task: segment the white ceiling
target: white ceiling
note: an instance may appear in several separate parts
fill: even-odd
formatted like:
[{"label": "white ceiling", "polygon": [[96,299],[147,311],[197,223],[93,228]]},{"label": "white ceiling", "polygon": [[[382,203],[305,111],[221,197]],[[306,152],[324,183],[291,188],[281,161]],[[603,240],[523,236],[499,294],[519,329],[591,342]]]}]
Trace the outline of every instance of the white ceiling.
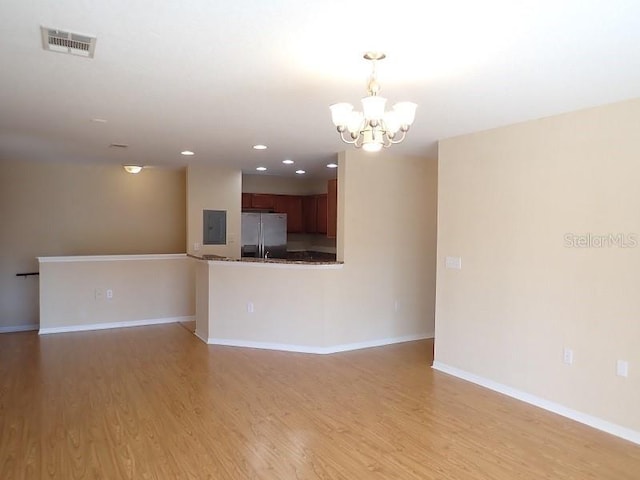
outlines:
[{"label": "white ceiling", "polygon": [[[88,162],[136,163],[157,166],[182,166],[190,162],[232,165],[254,174],[257,165],[269,166],[269,173],[290,174],[297,166],[318,177],[328,175],[325,164],[350,146],[342,144],[330,120],[328,105],[339,101],[360,102],[370,67],[361,55],[368,50],[384,51],[388,58],[379,64],[378,77],[389,103],[408,99],[419,104],[416,121],[403,144],[392,147],[401,153],[436,156],[438,139],[640,96],[640,1],[636,0],[460,0],[434,1],[322,0],[114,0],[90,2],[86,0],[3,0],[0,4],[0,158]],[[40,25],[97,36],[95,58],[89,59],[42,50]],[[108,147],[112,142],[131,145],[125,152]],[[178,153],[188,148],[197,154],[186,159]],[[251,150],[257,142],[270,146],[266,151]],[[292,168],[280,164],[286,157],[296,162]],[[107,123],[91,122],[93,118],[107,119]]]}]

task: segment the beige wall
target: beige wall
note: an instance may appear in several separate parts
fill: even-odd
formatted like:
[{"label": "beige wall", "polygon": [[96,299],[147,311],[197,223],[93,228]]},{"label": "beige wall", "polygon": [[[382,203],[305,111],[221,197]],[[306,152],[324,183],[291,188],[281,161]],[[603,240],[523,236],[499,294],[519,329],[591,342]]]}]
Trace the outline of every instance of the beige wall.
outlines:
[{"label": "beige wall", "polygon": [[128,174],[119,166],[83,165],[64,163],[20,162],[0,160],[0,217],[2,224],[0,231],[0,330],[21,326],[38,324],[38,277],[16,278],[15,273],[39,271],[36,256],[59,255],[86,255],[185,252],[185,171],[158,169],[146,169],[137,175]]},{"label": "beige wall", "polygon": [[[121,324],[152,323],[187,319],[195,314],[195,261],[183,255],[157,255],[86,257],[43,257],[40,263],[40,333],[78,329],[102,328]],[[107,290],[113,293],[110,299]]]},{"label": "beige wall", "polygon": [[[194,255],[212,254],[235,258],[240,257],[240,246],[242,175],[240,170],[193,163],[187,169],[187,252]],[[202,245],[203,237],[203,210],[223,210],[227,212],[227,245]]]},{"label": "beige wall", "polygon": [[327,193],[327,180],[311,180],[303,176],[289,177],[270,175],[250,175],[244,174],[242,177],[242,192],[275,194],[296,195],[309,195]]},{"label": "beige wall", "polygon": [[[640,431],[640,348],[640,302],[637,295],[640,282],[640,249],[636,242],[633,248],[569,248],[566,234],[633,234],[640,242],[640,187],[640,99],[445,140],[439,146],[438,264],[436,326],[436,362],[441,363],[635,431]],[[630,361],[629,379],[616,376],[616,360]],[[444,268],[445,256],[461,256],[462,270]],[[568,366],[562,363],[564,346],[574,350],[574,365]]]},{"label": "beige wall", "polygon": [[335,283],[328,294],[332,300],[325,314],[334,321],[328,332],[330,344],[355,342],[380,338],[414,335],[432,336],[434,328],[437,177],[437,162],[426,158],[398,155],[391,149],[372,155],[360,150],[349,150],[339,155],[338,213],[337,257],[345,262],[340,281]]},{"label": "beige wall", "polygon": [[[322,270],[262,265],[245,265],[212,261],[210,269],[209,338],[230,343],[287,345],[292,348],[308,346],[324,348],[382,343],[388,341],[432,336],[434,327],[436,210],[437,165],[435,161],[422,158],[398,156],[389,151],[375,156],[353,151],[341,155],[339,179],[338,244],[342,246],[343,268],[335,270]],[[254,303],[254,313],[247,312],[247,302]]]}]

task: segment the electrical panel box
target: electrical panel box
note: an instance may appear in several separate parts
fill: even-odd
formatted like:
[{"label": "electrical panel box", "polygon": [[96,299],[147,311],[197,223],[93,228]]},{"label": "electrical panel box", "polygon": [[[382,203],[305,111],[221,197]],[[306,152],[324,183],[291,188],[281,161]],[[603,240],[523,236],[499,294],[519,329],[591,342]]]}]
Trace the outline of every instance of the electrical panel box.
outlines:
[{"label": "electrical panel box", "polygon": [[226,245],[226,211],[216,210],[203,210],[203,245]]}]

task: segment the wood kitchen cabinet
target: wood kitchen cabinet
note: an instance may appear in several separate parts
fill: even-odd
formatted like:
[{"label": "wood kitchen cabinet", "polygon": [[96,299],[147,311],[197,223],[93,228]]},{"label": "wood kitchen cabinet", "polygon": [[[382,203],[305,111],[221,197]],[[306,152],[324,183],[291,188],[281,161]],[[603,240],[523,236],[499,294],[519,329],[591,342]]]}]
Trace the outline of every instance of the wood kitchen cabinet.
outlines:
[{"label": "wood kitchen cabinet", "polygon": [[287,233],[300,233],[304,232],[303,207],[303,197],[295,195],[274,195],[274,211],[277,213],[283,213],[287,214]]},{"label": "wood kitchen cabinet", "polygon": [[242,197],[241,206],[243,210],[252,208],[252,194],[250,193],[242,193]]},{"label": "wood kitchen cabinet", "polygon": [[305,233],[313,233],[325,234],[331,238],[336,238],[337,234],[337,180],[329,180],[327,194],[313,195],[304,196],[302,205]]},{"label": "wood kitchen cabinet", "polygon": [[317,197],[314,195],[308,195],[303,197],[303,215],[305,231],[307,233],[317,233]]},{"label": "wood kitchen cabinet", "polygon": [[251,208],[258,209],[274,209],[275,195],[270,194],[252,193],[251,196]]},{"label": "wood kitchen cabinet", "polygon": [[328,204],[327,199],[327,194],[316,195],[317,203],[317,214],[316,223],[317,227],[316,232],[317,233],[327,234],[327,227],[328,213],[327,208]]},{"label": "wood kitchen cabinet", "polygon": [[255,209],[287,214],[287,233],[296,233],[324,234],[331,238],[336,238],[337,232],[337,179],[328,180],[327,188],[328,194],[306,195],[288,195],[253,193],[242,193],[242,209]]},{"label": "wood kitchen cabinet", "polygon": [[332,179],[328,181],[327,208],[327,237],[332,238],[336,238],[337,234],[337,179]]}]

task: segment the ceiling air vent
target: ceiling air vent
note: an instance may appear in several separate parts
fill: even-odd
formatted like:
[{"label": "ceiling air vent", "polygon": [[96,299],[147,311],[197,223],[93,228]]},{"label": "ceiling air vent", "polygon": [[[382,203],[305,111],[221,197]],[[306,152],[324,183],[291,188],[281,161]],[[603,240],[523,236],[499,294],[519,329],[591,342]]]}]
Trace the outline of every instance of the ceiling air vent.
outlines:
[{"label": "ceiling air vent", "polygon": [[93,58],[97,38],[45,27],[41,27],[43,46],[45,50],[81,56],[89,58]]}]

